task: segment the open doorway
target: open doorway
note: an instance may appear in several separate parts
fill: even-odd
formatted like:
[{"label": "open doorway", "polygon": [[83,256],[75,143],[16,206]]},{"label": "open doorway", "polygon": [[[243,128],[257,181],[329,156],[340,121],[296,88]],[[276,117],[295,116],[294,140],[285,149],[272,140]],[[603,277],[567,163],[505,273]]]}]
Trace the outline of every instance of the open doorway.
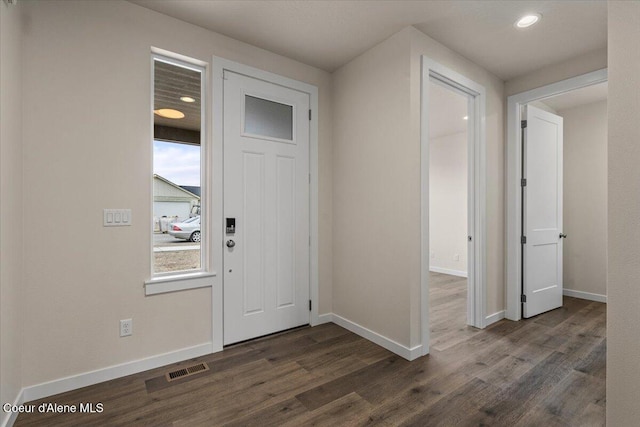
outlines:
[{"label": "open doorway", "polygon": [[606,69],[594,72],[509,97],[508,193],[507,318],[515,320],[572,304],[574,297],[606,303],[606,250],[607,120],[606,116],[607,76]]},{"label": "open doorway", "polygon": [[468,248],[468,170],[469,112],[470,96],[432,77],[429,82],[430,97],[429,102],[429,195],[429,280],[431,347],[440,352],[479,330],[468,326],[473,323],[467,319],[468,288]]},{"label": "open doorway", "polygon": [[[444,325],[448,320],[431,318],[430,313],[436,309],[431,307],[431,286],[437,292],[437,273],[446,273],[455,280],[461,280],[461,285],[466,284],[466,299],[463,291],[446,289],[441,294],[450,292],[455,302],[442,310],[451,309],[460,323],[460,329],[467,330],[467,325],[482,328],[498,319],[485,317],[486,236],[486,150],[485,127],[486,91],[482,85],[424,56],[422,60],[421,109],[421,231],[421,316],[422,354],[428,354],[431,343],[431,321]],[[447,190],[434,190],[436,198],[440,197],[445,209],[453,210],[459,214],[455,228],[456,235],[455,240],[462,238],[463,244],[456,249],[442,245],[435,249],[433,267],[437,268],[438,252],[441,260],[450,259],[452,263],[447,267],[440,266],[440,271],[431,271],[431,216],[445,218],[451,214],[431,212],[431,204],[438,204],[430,199],[430,157],[434,140],[436,157],[451,146],[440,149],[438,137],[450,137],[462,142],[458,145],[458,151],[466,154],[463,170],[467,173],[458,186],[459,193],[455,200],[466,200],[466,207],[463,202],[445,201]],[[451,230],[447,230],[447,225],[437,224],[437,218],[433,228],[435,240],[451,238]],[[454,113],[438,103],[438,98],[451,100],[461,105]],[[436,122],[451,122],[450,130],[438,130]],[[436,178],[438,172],[436,167],[434,180],[444,182],[451,180],[445,175]],[[444,152],[443,158],[450,158],[454,155]],[[444,302],[448,298],[444,295],[440,302]],[[440,172],[451,169],[444,166]],[[456,159],[456,164],[461,159],[459,154]],[[449,92],[455,97],[449,99]],[[456,271],[460,276],[451,275]],[[455,181],[460,182],[460,175]],[[444,233],[435,232],[442,229]]]},{"label": "open doorway", "polygon": [[[556,166],[548,162],[542,164],[543,179],[534,179],[535,159],[527,159],[527,155],[536,151],[530,147],[548,145],[552,137],[537,141],[532,133],[531,140],[524,139],[523,161],[526,183],[523,187],[523,229],[528,240],[523,246],[523,317],[529,317],[569,304],[574,297],[604,302],[606,298],[606,269],[607,143],[607,81],[528,103],[521,112],[528,122],[544,116],[546,123],[559,124],[560,140]],[[558,228],[550,235],[551,241],[542,245],[530,236],[532,219],[531,212],[536,215],[540,205],[552,207],[557,214]],[[549,199],[546,203],[538,203],[533,208],[527,206],[527,201],[537,196],[526,195],[528,191],[535,193],[543,193],[539,183],[549,179],[553,181],[558,190],[557,201],[548,198],[555,190],[544,192],[543,197]],[[557,263],[543,257],[528,255],[537,249],[535,245],[553,249],[556,254]],[[544,294],[551,291],[557,294],[556,298],[546,298]],[[547,307],[535,305],[538,300],[548,303]],[[524,123],[525,130],[537,123]],[[558,170],[557,184],[553,173]],[[546,224],[545,232],[553,228]],[[557,279],[549,276],[554,271]]]}]

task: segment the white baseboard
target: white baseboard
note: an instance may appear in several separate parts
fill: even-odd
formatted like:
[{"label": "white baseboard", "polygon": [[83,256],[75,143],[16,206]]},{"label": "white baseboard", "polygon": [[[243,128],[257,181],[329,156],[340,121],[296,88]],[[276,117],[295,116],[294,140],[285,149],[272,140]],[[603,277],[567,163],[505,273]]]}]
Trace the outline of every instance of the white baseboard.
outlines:
[{"label": "white baseboard", "polygon": [[607,296],[605,295],[586,292],[568,289],[563,289],[563,295],[583,299],[588,300],[605,303],[607,302]]},{"label": "white baseboard", "polygon": [[23,388],[23,401],[27,402],[95,384],[156,368],[178,362],[205,355],[212,353],[212,342],[186,348],[175,351],[104,368],[67,377],[31,386]]},{"label": "white baseboard", "polygon": [[455,270],[438,267],[433,266],[429,266],[429,271],[439,273],[456,276],[463,277],[468,277],[468,275],[466,271]]},{"label": "white baseboard", "polygon": [[[15,412],[8,413],[4,413],[4,411],[0,410],[0,414],[6,415],[4,419],[0,425],[3,427],[12,427],[18,417],[19,413]],[[14,406],[19,406],[25,402],[24,397],[24,389],[21,389],[13,403]],[[0,402],[3,404],[6,402]]]},{"label": "white baseboard", "polygon": [[422,345],[409,348],[358,324],[342,317],[334,313],[331,313],[332,322],[368,340],[373,342],[394,353],[410,361],[422,356]]},{"label": "white baseboard", "polygon": [[485,326],[486,327],[500,320],[505,318],[505,310],[501,310],[501,311],[494,313],[485,317]]},{"label": "white baseboard", "polygon": [[318,325],[332,322],[333,313],[326,313],[318,316],[318,322],[315,324]]}]

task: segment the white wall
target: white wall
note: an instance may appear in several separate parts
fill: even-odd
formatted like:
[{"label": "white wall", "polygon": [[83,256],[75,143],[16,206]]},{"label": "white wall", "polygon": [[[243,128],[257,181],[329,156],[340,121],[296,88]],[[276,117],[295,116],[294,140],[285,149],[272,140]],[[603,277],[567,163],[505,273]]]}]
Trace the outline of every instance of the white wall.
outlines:
[{"label": "white wall", "polygon": [[[22,386],[22,343],[23,333],[20,322],[24,320],[22,308],[23,247],[24,237],[22,233],[23,220],[22,201],[23,196],[22,167],[22,69],[21,64],[22,46],[22,26],[21,5],[7,6],[5,2],[0,2],[0,254],[0,403],[14,403]],[[9,415],[0,410],[0,425],[4,425]]]},{"label": "white wall", "polygon": [[[331,311],[331,157],[330,74],[124,1],[41,1],[22,3],[29,23],[24,38],[24,208],[24,233],[26,269],[24,287],[23,363],[31,368],[24,371],[23,386],[27,386],[210,342],[212,333],[211,290],[207,288],[144,297],[143,283],[150,273],[152,175],[150,49],[154,46],[208,62],[216,55],[319,86],[320,254],[320,313]],[[132,227],[102,228],[102,209],[112,207],[132,208],[134,221]],[[123,339],[118,337],[118,320],[133,317],[134,335]],[[47,355],[47,363],[42,363],[43,350]]]},{"label": "white wall", "polygon": [[[442,272],[448,271],[452,274],[467,274],[467,237],[468,233],[467,214],[467,132],[462,132],[429,140],[429,208],[430,268]],[[453,259],[457,253],[458,260]]]},{"label": "white wall", "polygon": [[558,115],[564,117],[564,167],[563,216],[564,232],[569,237],[564,240],[563,259],[564,288],[601,295],[607,295],[606,280],[607,263],[606,259],[607,235],[607,101],[598,102],[558,111]]},{"label": "white wall", "polygon": [[640,107],[640,2],[610,1],[608,5],[608,50],[609,54],[608,135],[608,246],[607,367],[607,425],[619,427],[637,426],[640,418],[640,406],[637,401],[640,394],[640,145],[640,126],[638,126]]}]

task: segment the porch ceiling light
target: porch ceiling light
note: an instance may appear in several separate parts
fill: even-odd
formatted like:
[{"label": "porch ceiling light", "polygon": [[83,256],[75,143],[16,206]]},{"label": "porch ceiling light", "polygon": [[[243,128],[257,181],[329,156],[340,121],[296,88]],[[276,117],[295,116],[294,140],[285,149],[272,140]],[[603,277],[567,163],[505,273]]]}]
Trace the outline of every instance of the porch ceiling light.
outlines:
[{"label": "porch ceiling light", "polygon": [[514,24],[518,28],[526,28],[531,26],[538,22],[541,19],[542,15],[538,13],[533,13],[535,14],[529,14],[522,17]]},{"label": "porch ceiling light", "polygon": [[180,100],[187,103],[192,103],[196,101],[193,97],[186,96],[182,96],[181,98],[180,96]]},{"label": "porch ceiling light", "polygon": [[178,110],[172,109],[157,109],[159,110],[154,110],[154,113],[159,116],[166,118],[173,119],[181,119],[185,117],[184,113]]}]

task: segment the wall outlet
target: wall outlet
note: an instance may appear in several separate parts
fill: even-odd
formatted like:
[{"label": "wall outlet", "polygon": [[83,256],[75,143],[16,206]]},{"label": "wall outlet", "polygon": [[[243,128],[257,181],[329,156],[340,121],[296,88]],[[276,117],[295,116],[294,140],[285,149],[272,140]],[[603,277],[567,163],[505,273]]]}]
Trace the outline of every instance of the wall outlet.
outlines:
[{"label": "wall outlet", "polygon": [[459,254],[454,254],[453,259],[455,261],[459,261],[460,257]]},{"label": "wall outlet", "polygon": [[132,319],[123,319],[125,320],[120,320],[120,337],[131,336],[132,334]]}]

